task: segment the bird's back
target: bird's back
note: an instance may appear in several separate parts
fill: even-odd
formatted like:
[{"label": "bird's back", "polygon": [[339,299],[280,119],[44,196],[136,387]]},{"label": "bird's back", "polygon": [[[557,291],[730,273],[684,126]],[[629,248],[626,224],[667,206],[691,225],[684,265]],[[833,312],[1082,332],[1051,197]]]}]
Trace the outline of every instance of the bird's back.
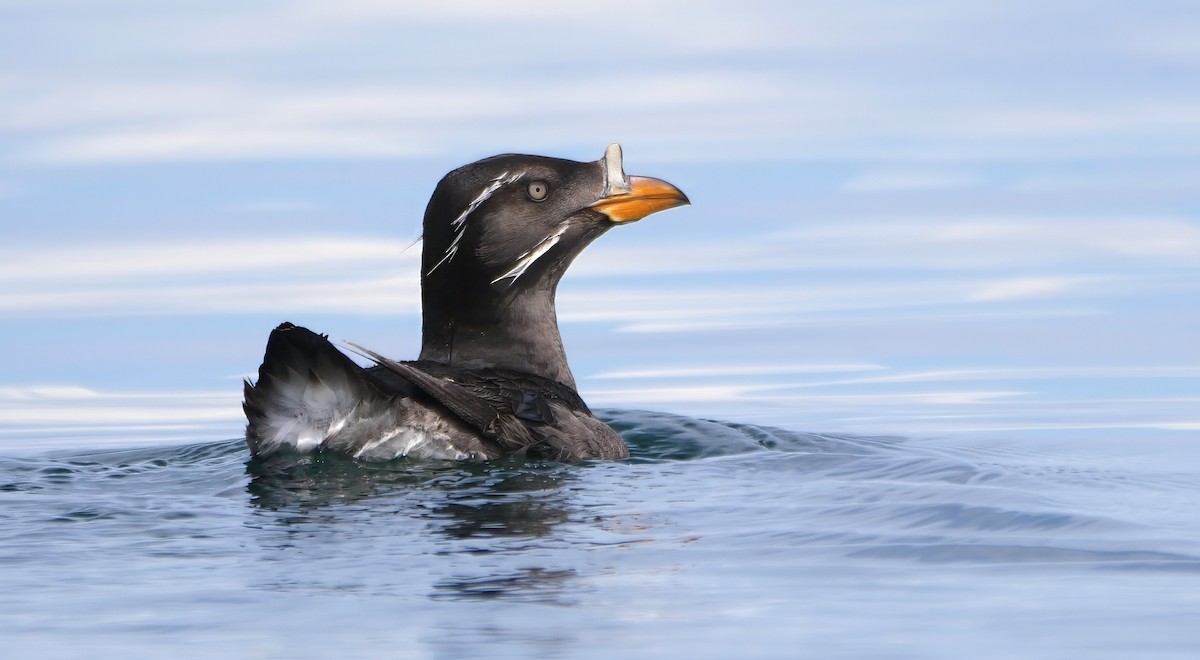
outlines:
[{"label": "bird's back", "polygon": [[567,461],[622,458],[628,455],[626,445],[614,431],[594,417],[573,388],[533,375],[493,369],[465,370],[430,362],[396,362],[371,353],[378,365],[363,370],[322,336],[286,322],[272,332],[256,383],[246,382],[244,408],[248,419],[247,442],[257,456],[285,450],[303,451],[326,450],[361,458],[385,460],[402,457],[477,461],[516,453]]}]

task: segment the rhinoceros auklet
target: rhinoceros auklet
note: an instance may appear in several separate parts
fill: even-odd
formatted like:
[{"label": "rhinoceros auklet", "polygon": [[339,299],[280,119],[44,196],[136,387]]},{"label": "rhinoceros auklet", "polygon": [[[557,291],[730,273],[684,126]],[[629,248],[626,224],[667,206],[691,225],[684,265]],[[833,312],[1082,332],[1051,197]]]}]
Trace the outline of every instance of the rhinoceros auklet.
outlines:
[{"label": "rhinoceros auklet", "polygon": [[245,436],[254,455],[268,455],[282,450],[335,452],[359,458],[385,460],[403,456],[434,459],[477,460],[520,454],[565,461],[626,458],[629,451],[620,437],[592,414],[576,390],[557,325],[555,302],[556,287],[571,262],[589,243],[615,225],[635,221],[652,213],[689,203],[682,191],[662,180],[624,175],[620,145],[612,144],[598,162],[582,162],[528,155],[499,155],[449,172],[437,186],[425,212],[422,263],[423,342],[419,360],[399,362],[354,345],[353,349],[376,363],[362,369],[321,335],[285,322],[271,333],[256,383],[245,382],[243,407],[249,422]]}]

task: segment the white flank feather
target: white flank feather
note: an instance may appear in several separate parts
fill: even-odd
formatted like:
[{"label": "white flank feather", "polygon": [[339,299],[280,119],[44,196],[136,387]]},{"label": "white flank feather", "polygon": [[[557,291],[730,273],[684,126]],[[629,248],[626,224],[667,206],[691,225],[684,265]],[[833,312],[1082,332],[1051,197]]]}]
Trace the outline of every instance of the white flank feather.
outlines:
[{"label": "white flank feather", "polygon": [[322,369],[318,361],[314,371],[289,369],[286,378],[276,380],[271,392],[272,396],[258,430],[261,441],[260,453],[266,454],[285,449],[306,452],[322,449],[344,452],[365,460],[389,460],[406,456],[420,459],[443,460],[481,460],[487,457],[482,452],[466,451],[455,448],[450,436],[452,431],[438,413],[417,404],[391,398],[368,395],[349,381],[345,373],[337,369]]}]

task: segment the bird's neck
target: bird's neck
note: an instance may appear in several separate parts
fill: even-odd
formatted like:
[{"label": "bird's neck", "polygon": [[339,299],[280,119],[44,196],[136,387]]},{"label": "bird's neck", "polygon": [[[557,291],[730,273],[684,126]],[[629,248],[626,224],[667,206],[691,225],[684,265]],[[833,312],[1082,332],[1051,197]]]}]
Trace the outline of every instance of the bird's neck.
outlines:
[{"label": "bird's neck", "polygon": [[491,305],[473,305],[470,300],[433,300],[423,295],[423,340],[420,358],[464,369],[496,368],[526,373],[556,381],[575,389],[575,381],[570,371],[556,319],[554,289],[531,292],[501,304]]}]

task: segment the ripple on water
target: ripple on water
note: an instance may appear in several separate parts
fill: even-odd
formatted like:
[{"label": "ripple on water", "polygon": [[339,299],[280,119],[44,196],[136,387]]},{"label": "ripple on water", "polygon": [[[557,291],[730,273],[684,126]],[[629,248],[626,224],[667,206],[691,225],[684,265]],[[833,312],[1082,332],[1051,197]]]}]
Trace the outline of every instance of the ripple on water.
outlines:
[{"label": "ripple on water", "polygon": [[[251,460],[242,440],[173,447],[65,453],[0,462],[0,639],[52,651],[100,647],[123,657],[162,657],[232,639],[220,655],[245,656],[248,649],[279,648],[278,657],[385,656],[415,639],[432,640],[429,655],[463,657],[495,649],[489,635],[540,640],[519,656],[636,656],[641,640],[665,633],[661,646],[694,655],[754,655],[752,647],[707,646],[707,639],[758,639],[814,648],[804,630],[889,640],[855,655],[905,654],[891,642],[952,628],[967,631],[956,652],[978,641],[979,621],[1013,621],[1013,612],[1025,613],[1026,622],[1004,627],[1003,639],[1031,639],[1028,648],[1041,652],[1067,628],[1088,639],[1142,616],[1128,639],[1164,638],[1200,586],[1200,535],[1192,514],[1200,492],[1195,473],[1150,470],[1092,454],[1082,445],[1020,447],[926,439],[817,434],[636,411],[600,411],[631,445],[629,461],[567,464],[513,458],[483,463],[361,462],[318,453]],[[121,653],[148,643],[153,653]]]},{"label": "ripple on water", "polygon": [[[412,551],[436,556],[614,545],[658,539],[663,527],[687,529],[679,538],[727,539],[732,552],[751,542],[863,559],[924,562],[1049,562],[1195,565],[1195,555],[1180,551],[1195,535],[1155,544],[1155,529],[1133,515],[1117,515],[1091,500],[1078,500],[1081,488],[1094,497],[1098,481],[1123,483],[1122,497],[1136,484],[1195,491],[1191,481],[1121,473],[1112,466],[1048,470],[1027,463],[1013,450],[966,452],[951,445],[899,438],[818,434],[648,412],[607,410],[599,414],[629,442],[632,457],[626,462],[571,465],[513,458],[483,463],[394,461],[374,464],[319,453],[250,459],[241,440],[172,447],[57,454],[31,459],[0,459],[0,494],[9,499],[0,515],[8,529],[0,534],[36,556],[26,539],[66,538],[39,526],[47,521],[113,537],[129,534],[132,547],[157,543],[156,552],[188,553],[190,540],[221,536],[231,521],[256,529],[285,529],[280,546],[301,537],[320,538],[331,525],[374,540],[403,531],[425,540]],[[551,584],[552,571],[482,581],[445,579],[433,592],[444,597],[448,590],[482,599],[514,590],[504,585]],[[1036,451],[1024,457],[1043,461]]]},{"label": "ripple on water", "polygon": [[631,460],[635,462],[695,460],[763,451],[816,454],[827,456],[861,456],[896,443],[899,438],[830,435],[798,432],[770,427],[693,418],[647,411],[600,410],[597,414],[623,436],[631,450]]}]

